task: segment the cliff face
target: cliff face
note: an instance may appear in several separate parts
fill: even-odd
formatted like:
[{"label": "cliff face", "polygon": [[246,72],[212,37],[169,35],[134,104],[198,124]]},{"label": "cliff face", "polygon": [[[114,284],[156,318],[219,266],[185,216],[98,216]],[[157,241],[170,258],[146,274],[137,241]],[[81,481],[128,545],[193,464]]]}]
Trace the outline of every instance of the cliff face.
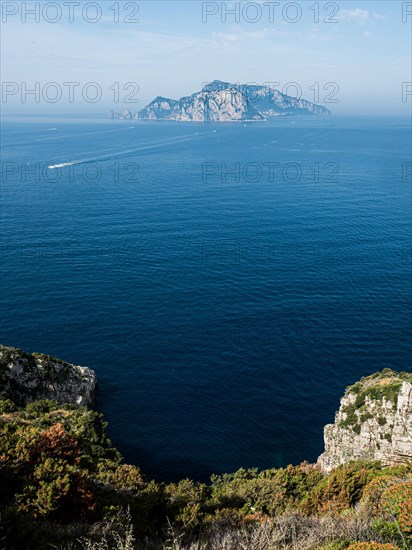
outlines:
[{"label": "cliff face", "polygon": [[269,86],[245,85],[241,85],[239,88],[249,99],[252,105],[266,118],[270,118],[280,116],[307,115],[329,115],[330,111],[324,107],[310,102],[304,99],[289,96],[278,91]]},{"label": "cliff face", "polygon": [[158,96],[149,104],[142,110],[136,118],[140,118],[148,120],[156,120],[169,119],[171,116],[178,102],[172,99],[165,98]]},{"label": "cliff face", "polygon": [[166,120],[208,122],[213,122],[257,120],[264,120],[265,117],[252,105],[247,95],[232,85],[227,83],[228,86],[205,89],[188,97],[184,97],[176,101],[170,99],[158,97],[149,104],[146,108],[139,112],[138,118],[145,120]]},{"label": "cliff face", "polygon": [[0,345],[0,398],[8,398],[14,401],[18,406],[24,406],[30,402],[41,399],[50,399],[62,404],[70,403],[79,406],[88,406],[94,403],[97,383],[95,373],[89,368],[73,365],[46,355],[37,353],[29,354],[15,348]]},{"label": "cliff face", "polygon": [[324,431],[325,451],[319,458],[318,462],[324,471],[328,472],[332,469],[348,461],[357,459],[370,460],[378,460],[387,465],[391,465],[412,461],[412,374],[406,373],[398,373],[385,368],[382,372],[363,378],[357,383],[349,387],[341,400],[339,411],[336,414],[334,424],[325,425]]}]

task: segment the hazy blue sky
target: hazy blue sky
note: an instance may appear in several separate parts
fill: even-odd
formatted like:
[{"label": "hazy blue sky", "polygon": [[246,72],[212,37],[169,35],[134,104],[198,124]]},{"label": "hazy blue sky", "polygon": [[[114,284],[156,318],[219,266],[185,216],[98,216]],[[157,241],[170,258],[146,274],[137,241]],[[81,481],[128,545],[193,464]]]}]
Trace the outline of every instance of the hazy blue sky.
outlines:
[{"label": "hazy blue sky", "polygon": [[[3,112],[106,112],[109,108],[137,111],[157,95],[177,98],[201,89],[203,83],[216,79],[234,82],[279,83],[276,87],[282,90],[288,82],[298,82],[304,98],[322,103],[329,92],[340,102],[327,105],[334,113],[406,114],[411,110],[412,96],[407,104],[402,102],[402,82],[411,82],[411,38],[412,3],[391,1],[289,2],[211,2],[187,1],[79,2],[59,2],[62,11],[60,21],[50,22],[59,15],[54,2],[26,2],[27,8],[38,9],[39,23],[33,15],[23,13],[21,2],[2,2],[2,48]],[[94,81],[101,90],[101,98],[93,104],[83,98],[82,87]],[[25,81],[30,89],[38,82],[40,87],[40,99],[28,94],[26,103],[22,103],[22,85]],[[93,86],[85,88],[89,99],[93,99],[99,90]],[[80,83],[72,88],[74,102],[70,104],[68,82]],[[123,104],[127,92],[140,103]],[[60,88],[63,96],[54,103],[46,101],[43,96],[54,99]],[[116,83],[119,83],[119,104],[115,104]],[[319,97],[315,91],[314,82],[319,83]],[[323,91],[324,84],[337,83]],[[135,22],[124,22],[127,14]],[[125,83],[137,83],[124,90]],[[57,86],[45,86],[49,82],[55,82]],[[324,17],[336,22],[325,22]],[[101,19],[92,24],[92,18]],[[85,3],[89,5],[84,15]],[[291,96],[294,88],[288,88]]]}]

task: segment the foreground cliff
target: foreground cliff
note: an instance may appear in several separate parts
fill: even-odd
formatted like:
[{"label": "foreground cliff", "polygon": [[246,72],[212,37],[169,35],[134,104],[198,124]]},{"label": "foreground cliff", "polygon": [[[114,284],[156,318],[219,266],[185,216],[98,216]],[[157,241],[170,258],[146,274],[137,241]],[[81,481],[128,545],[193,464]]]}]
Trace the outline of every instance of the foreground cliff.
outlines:
[{"label": "foreground cliff", "polygon": [[329,115],[330,111],[324,107],[303,99],[286,95],[268,85],[259,85],[237,84],[216,80],[204,86],[202,90],[191,95],[183,97],[178,100],[158,96],[136,115],[127,110],[123,114],[111,112],[108,118],[113,119],[168,120],[190,122],[202,122],[261,121],[280,116]]},{"label": "foreground cliff", "polygon": [[364,378],[348,388],[341,401],[339,410],[336,415],[334,424],[326,425],[324,429],[325,451],[317,461],[324,471],[328,472],[340,465],[352,460],[378,460],[387,465],[393,465],[403,463],[412,462],[412,373],[397,373],[388,368],[383,371]]},{"label": "foreground cliff", "polygon": [[34,401],[44,399],[52,399],[61,404],[73,404],[79,406],[88,406],[94,403],[96,391],[96,374],[87,367],[76,366],[43,354],[37,353],[30,354],[15,348],[0,345],[0,399],[8,398],[18,405],[23,406]]},{"label": "foreground cliff", "polygon": [[[17,349],[0,346],[0,547],[9,550],[57,548],[64,550],[149,550],[164,548],[187,550],[246,549],[307,550],[409,550],[412,546],[412,463],[410,459],[411,375],[395,373],[389,370],[363,379],[347,390],[337,417],[336,431],[326,429],[328,446],[321,461],[328,470],[331,461],[348,461],[329,472],[323,471],[320,465],[303,462],[299,465],[263,470],[242,468],[231,474],[213,475],[208,484],[188,479],[173,483],[148,480],[137,466],[124,463],[120,454],[112,445],[106,431],[107,424],[100,413],[90,408],[74,406],[90,402],[95,386],[95,377],[92,371],[40,354],[28,354]],[[385,461],[398,463],[393,466],[386,466],[377,461],[353,460],[362,447],[367,452],[367,440],[355,440],[368,432],[375,435],[376,441],[369,438],[370,456],[375,459],[391,436],[393,446],[386,448]],[[348,434],[339,448],[340,429]]]}]

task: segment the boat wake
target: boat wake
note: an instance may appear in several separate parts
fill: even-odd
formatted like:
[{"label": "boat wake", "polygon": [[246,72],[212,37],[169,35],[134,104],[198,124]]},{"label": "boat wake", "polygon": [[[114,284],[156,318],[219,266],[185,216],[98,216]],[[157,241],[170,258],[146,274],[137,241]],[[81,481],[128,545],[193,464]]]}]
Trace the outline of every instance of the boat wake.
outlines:
[{"label": "boat wake", "polygon": [[188,134],[176,139],[165,138],[148,144],[132,148],[118,150],[114,152],[102,155],[101,153],[97,156],[90,157],[66,162],[49,165],[47,169],[52,169],[63,168],[69,166],[95,162],[108,160],[109,159],[123,156],[142,151],[148,151],[154,149],[186,142],[191,141],[195,138],[209,137],[212,132],[204,132],[200,133]]},{"label": "boat wake", "polygon": [[72,161],[74,162],[69,162],[52,165],[48,166],[48,169],[51,169],[62,168],[66,166],[70,166],[77,163],[75,162],[77,161]]},{"label": "boat wake", "polygon": [[[116,132],[122,132],[126,130],[130,130],[135,128],[135,126],[129,126],[125,127],[106,130],[102,130],[90,132],[84,132],[73,134],[66,134],[60,135],[59,131],[57,136],[55,132],[59,129],[57,128],[52,128],[44,129],[36,131],[36,133],[41,132],[47,132],[49,137],[40,137],[27,141],[12,142],[3,144],[4,147],[12,147],[32,144],[35,143],[54,142],[59,140],[63,140],[75,138],[80,138],[84,136],[89,136],[94,135],[111,133]],[[11,132],[7,134],[20,134],[23,138],[30,133],[28,132]],[[2,135],[6,135],[3,132]]]}]

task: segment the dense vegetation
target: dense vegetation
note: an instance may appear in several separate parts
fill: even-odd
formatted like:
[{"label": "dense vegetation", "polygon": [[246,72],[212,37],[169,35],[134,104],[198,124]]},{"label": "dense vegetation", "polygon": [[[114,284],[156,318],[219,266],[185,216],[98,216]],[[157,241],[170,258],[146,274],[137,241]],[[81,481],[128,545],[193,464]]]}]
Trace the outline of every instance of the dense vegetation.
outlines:
[{"label": "dense vegetation", "polygon": [[[346,413],[346,418],[341,423],[341,427],[350,428],[359,435],[361,428],[361,424],[374,416],[369,412],[365,412],[367,398],[376,402],[374,403],[391,402],[395,408],[400,388],[404,381],[412,383],[412,374],[407,372],[396,372],[389,368],[386,368],[381,371],[360,379],[358,382],[350,386],[347,390],[347,395],[352,393],[355,397],[352,403],[348,404],[343,408],[343,412]],[[383,411],[382,416],[378,417],[378,423],[383,427],[386,423],[386,419]],[[386,433],[386,437],[390,439],[390,435]]]},{"label": "dense vegetation", "polygon": [[201,549],[254,550],[260,549],[387,550],[412,548],[412,466],[382,467],[379,463],[355,462],[339,467],[325,477],[317,466],[306,463],[300,465],[262,471],[241,469],[233,474],[213,475],[209,485],[187,479],[168,484],[147,480],[137,466],[124,464],[118,451],[112,447],[105,430],[106,426],[100,414],[91,410],[59,405],[52,401],[36,401],[19,410],[12,401],[0,401],[0,549],[117,549]]}]

